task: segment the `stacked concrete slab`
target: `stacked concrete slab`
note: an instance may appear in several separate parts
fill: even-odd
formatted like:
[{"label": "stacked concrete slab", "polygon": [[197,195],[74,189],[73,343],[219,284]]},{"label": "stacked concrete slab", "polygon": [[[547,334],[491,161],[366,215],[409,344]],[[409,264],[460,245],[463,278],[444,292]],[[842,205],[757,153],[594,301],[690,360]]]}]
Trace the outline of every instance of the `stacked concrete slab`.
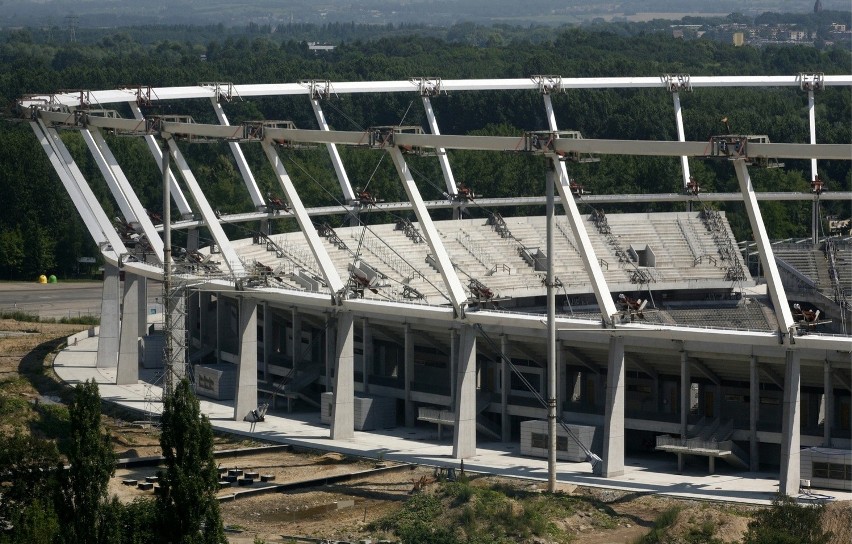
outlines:
[{"label": "stacked concrete slab", "polygon": [[[361,431],[392,428],[396,426],[396,400],[392,398],[357,394],[354,399],[354,429]],[[329,392],[321,394],[321,421],[326,424],[330,424],[333,401],[333,393]]]},{"label": "stacked concrete slab", "polygon": [[[593,450],[596,436],[599,432],[596,427],[570,424],[568,428],[577,440],[572,439],[562,427],[557,426],[557,459],[565,461],[582,462],[586,460],[586,454],[580,443],[588,450]],[[520,446],[522,455],[546,458],[548,454],[546,439],[548,435],[547,422],[543,420],[529,420],[521,422],[520,428],[521,432]],[[544,447],[538,447],[542,445],[533,440],[533,434],[544,435]]]},{"label": "stacked concrete slab", "polygon": [[195,374],[196,392],[199,395],[218,400],[229,400],[234,399],[236,391],[236,372],[237,368],[235,365],[224,363],[226,364],[204,365],[196,365],[194,370]]}]

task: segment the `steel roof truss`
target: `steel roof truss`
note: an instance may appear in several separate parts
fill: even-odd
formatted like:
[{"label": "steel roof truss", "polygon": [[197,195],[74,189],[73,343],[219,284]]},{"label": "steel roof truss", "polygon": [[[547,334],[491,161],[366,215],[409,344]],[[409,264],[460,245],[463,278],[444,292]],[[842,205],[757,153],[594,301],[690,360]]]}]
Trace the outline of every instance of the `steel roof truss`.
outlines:
[{"label": "steel roof truss", "polygon": [[107,183],[127,222],[139,224],[154,253],[154,257],[161,263],[163,262],[163,242],[139,199],[108,146],[101,133],[96,129],[80,129],[80,131],[98,165],[104,178]]},{"label": "steel roof truss", "polygon": [[467,302],[467,297],[453,265],[427,210],[402,153],[398,147],[389,147],[388,151],[395,165],[408,197],[412,204],[420,226],[431,252],[434,257],[448,292],[449,298],[457,316],[464,316],[463,310]]},{"label": "steel roof truss", "polygon": [[290,205],[294,215],[327,284],[331,290],[333,297],[341,296],[345,287],[308,214],[289,175],[283,165],[279,156],[273,146],[271,140],[267,137],[262,142],[263,149],[272,166],[281,187]]},{"label": "steel roof truss", "polygon": [[219,249],[227,267],[234,276],[243,276],[245,271],[239,258],[223,229],[190,168],[173,138],[167,138],[169,149],[178,169],[188,188],[213,238],[216,245]]}]

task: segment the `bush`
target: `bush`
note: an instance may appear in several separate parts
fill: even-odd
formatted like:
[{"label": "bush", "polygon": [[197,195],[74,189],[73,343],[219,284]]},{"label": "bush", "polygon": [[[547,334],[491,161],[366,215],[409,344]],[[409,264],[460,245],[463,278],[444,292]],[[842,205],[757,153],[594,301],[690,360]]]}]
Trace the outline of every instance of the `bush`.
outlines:
[{"label": "bush", "polygon": [[680,511],[680,507],[672,507],[662,513],[655,519],[654,524],[650,532],[634,541],[634,544],[656,544],[660,543],[665,535],[667,528],[673,524],[676,520]]},{"label": "bush", "polygon": [[744,544],[827,544],[831,539],[831,533],[822,529],[821,519],[824,509],[824,505],[799,505],[794,499],[780,494],[773,502],[771,507],[755,513],[744,538]]}]

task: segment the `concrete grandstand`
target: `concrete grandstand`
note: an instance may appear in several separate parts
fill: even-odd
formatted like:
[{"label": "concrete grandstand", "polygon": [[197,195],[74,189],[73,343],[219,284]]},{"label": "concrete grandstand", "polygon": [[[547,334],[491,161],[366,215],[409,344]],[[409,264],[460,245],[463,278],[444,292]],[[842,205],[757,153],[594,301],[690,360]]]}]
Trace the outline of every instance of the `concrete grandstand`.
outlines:
[{"label": "concrete grandstand", "polygon": [[[343,442],[380,421],[407,427],[453,427],[453,459],[475,457],[478,435],[517,444],[534,456],[543,437],[524,421],[545,420],[552,399],[569,435],[586,437],[583,448],[601,457],[600,478],[616,478],[625,472],[625,451],[671,455],[671,471],[682,470],[689,457],[707,458],[712,473],[719,458],[738,471],[778,466],[781,492],[797,494],[802,473],[822,473],[824,460],[811,461],[811,453],[851,449],[852,338],[824,333],[818,313],[812,321],[805,312],[817,305],[837,324],[848,321],[848,263],[832,240],[825,241],[832,263],[828,281],[769,241],[757,201],[775,196],[755,193],[748,170],[773,159],[811,159],[816,180],[816,160],[851,160],[852,144],[816,144],[813,92],[826,85],[852,85],[852,76],[799,75],[763,77],[688,77],[571,79],[548,75],[516,80],[442,80],[428,77],[396,82],[308,82],[274,85],[200,84],[196,87],[120,89],[26,97],[18,103],[106,260],[97,367],[114,368],[117,384],[136,384],[147,369],[165,368],[164,384],[190,373],[200,395],[233,400],[235,421],[258,419],[261,405],[320,412],[330,425],[330,439]],[[811,144],[771,143],[763,136],[722,135],[707,142],[685,142],[679,95],[702,87],[795,86],[810,96]],[[672,99],[679,141],[663,142],[592,140],[557,128],[551,95],[573,88],[639,88],[657,88]],[[680,156],[684,191],[657,200],[693,202],[701,211],[607,214],[593,206],[607,197],[638,202],[649,195],[584,195],[569,177],[566,163],[592,153]],[[557,218],[523,214],[503,217],[500,207],[542,206],[544,198],[480,198],[456,181],[445,149],[530,153],[549,164],[548,180],[565,212]],[[541,92],[549,127],[517,137],[440,135],[430,101],[444,93],[504,89]],[[414,93],[421,97],[431,135],[416,127],[374,127],[362,132],[330,131],[321,106],[336,93],[387,93]],[[226,216],[213,210],[178,145],[184,139],[227,141],[255,208]],[[102,130],[145,138],[164,175],[164,218],[150,218],[110,150]],[[301,142],[326,145],[341,191],[327,207],[306,209],[277,149]],[[409,201],[386,204],[353,187],[337,149],[338,144],[383,150],[393,161]],[[316,115],[319,130],[301,130],[284,121],[229,124],[222,106],[229,98],[304,95]],[[60,129],[80,131],[128,227],[116,231],[56,131]],[[736,173],[741,192],[730,195],[699,195],[689,172],[689,157],[728,161]],[[763,277],[755,280],[724,215],[701,203],[734,198],[744,201]],[[434,149],[444,177],[446,201],[424,201],[406,161],[406,152]],[[145,119],[139,106],[149,101],[209,100],[221,124],[203,124],[175,116]],[[273,168],[282,198],[261,192],[240,147],[259,144]],[[146,281],[166,281],[166,331],[146,327]],[[821,485],[850,490],[852,465],[841,464]],[[375,212],[413,212],[417,219],[374,224],[365,218]],[[332,228],[312,218],[346,213],[349,226]],[[300,230],[276,235],[273,224],[294,218]],[[136,119],[124,119],[104,105],[127,104]],[[186,231],[186,247],[179,250],[170,243],[172,230]],[[245,237],[228,238],[222,225],[243,225]],[[549,361],[548,329],[555,326],[555,361]],[[453,209],[454,220],[433,220],[435,209]],[[556,316],[548,320],[548,290],[555,290]],[[777,199],[814,199],[813,195],[780,194]],[[395,409],[390,419],[369,411]],[[828,194],[820,197],[850,200],[850,194]],[[172,206],[182,217],[171,221]]]}]

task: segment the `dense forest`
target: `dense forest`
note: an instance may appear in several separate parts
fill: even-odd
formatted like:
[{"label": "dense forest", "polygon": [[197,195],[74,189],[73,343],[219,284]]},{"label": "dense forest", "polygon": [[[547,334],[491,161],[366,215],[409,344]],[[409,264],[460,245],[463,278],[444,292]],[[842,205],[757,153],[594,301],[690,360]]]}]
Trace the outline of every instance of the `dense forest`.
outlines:
[{"label": "dense forest", "polygon": [[[330,52],[316,53],[305,42],[262,35],[200,41],[193,38],[193,27],[184,27],[172,38],[149,42],[133,38],[144,28],[113,32],[92,43],[39,43],[27,29],[9,33],[0,47],[0,96],[6,116],[0,120],[0,278],[32,278],[44,272],[67,278],[77,273],[77,258],[98,253],[28,125],[14,118],[14,100],[29,93],[48,93],[63,89],[98,89],[125,86],[186,86],[209,80],[245,84],[309,80],[397,80],[420,76],[445,78],[521,78],[536,74],[560,74],[567,77],[614,76],[658,76],[667,72],[700,75],[791,75],[799,73],[849,74],[852,57],[847,49],[802,47],[740,48],[704,40],[682,41],[657,33],[630,35],[586,29],[566,29],[548,39],[524,40],[519,32],[509,41],[488,38],[491,27],[453,27],[485,36],[474,41],[409,34],[343,42]],[[681,95],[687,139],[700,141],[724,131],[720,119],[726,116],[734,133],[767,134],[772,141],[808,142],[807,96],[797,88],[777,89],[701,89]],[[559,126],[581,131],[586,138],[676,139],[672,100],[667,92],[658,89],[573,91],[553,97]],[[432,100],[443,134],[515,134],[547,127],[540,95],[530,92],[445,94]],[[680,182],[680,167],[677,159],[611,156],[593,164],[571,165],[571,173],[592,192],[677,192]],[[456,178],[474,187],[477,193],[494,196],[543,194],[544,164],[527,156],[450,152]],[[362,96],[340,95],[323,104],[333,129],[360,130],[370,126],[396,124],[427,126],[421,103],[413,93]],[[223,213],[251,210],[251,203],[226,145],[181,145],[212,204]],[[330,203],[339,192],[328,156],[320,148],[281,152],[307,206]],[[149,211],[161,211],[159,170],[141,140],[109,136],[109,144]],[[341,150],[353,185],[367,185],[386,200],[402,199],[404,194],[390,162],[379,151]],[[288,119],[305,128],[317,128],[305,97],[278,97],[224,104],[231,122],[261,119]],[[817,138],[826,144],[851,142],[852,98],[849,88],[827,88],[817,94]],[[762,203],[762,208],[771,236],[783,238],[808,234],[810,203]],[[785,169],[752,170],[753,179],[760,190],[809,191],[810,170],[807,161],[788,161]],[[80,136],[72,131],[61,135],[111,217],[119,214]],[[693,173],[706,191],[733,191],[738,186],[732,168],[724,163],[690,160]],[[441,198],[441,174],[435,157],[412,157],[411,165],[425,198]],[[206,101],[157,103],[147,114],[190,114],[197,122],[215,122],[214,113]],[[848,161],[823,161],[819,172],[831,191],[850,191],[850,169]],[[243,146],[263,192],[275,187],[273,174],[258,146]],[[725,205],[739,240],[751,237],[740,204]],[[825,214],[849,215],[848,202],[825,205]],[[629,204],[606,209],[632,211]],[[230,236],[247,236],[236,226]],[[678,209],[659,204],[655,210]],[[284,222],[277,229],[293,228]]]}]

